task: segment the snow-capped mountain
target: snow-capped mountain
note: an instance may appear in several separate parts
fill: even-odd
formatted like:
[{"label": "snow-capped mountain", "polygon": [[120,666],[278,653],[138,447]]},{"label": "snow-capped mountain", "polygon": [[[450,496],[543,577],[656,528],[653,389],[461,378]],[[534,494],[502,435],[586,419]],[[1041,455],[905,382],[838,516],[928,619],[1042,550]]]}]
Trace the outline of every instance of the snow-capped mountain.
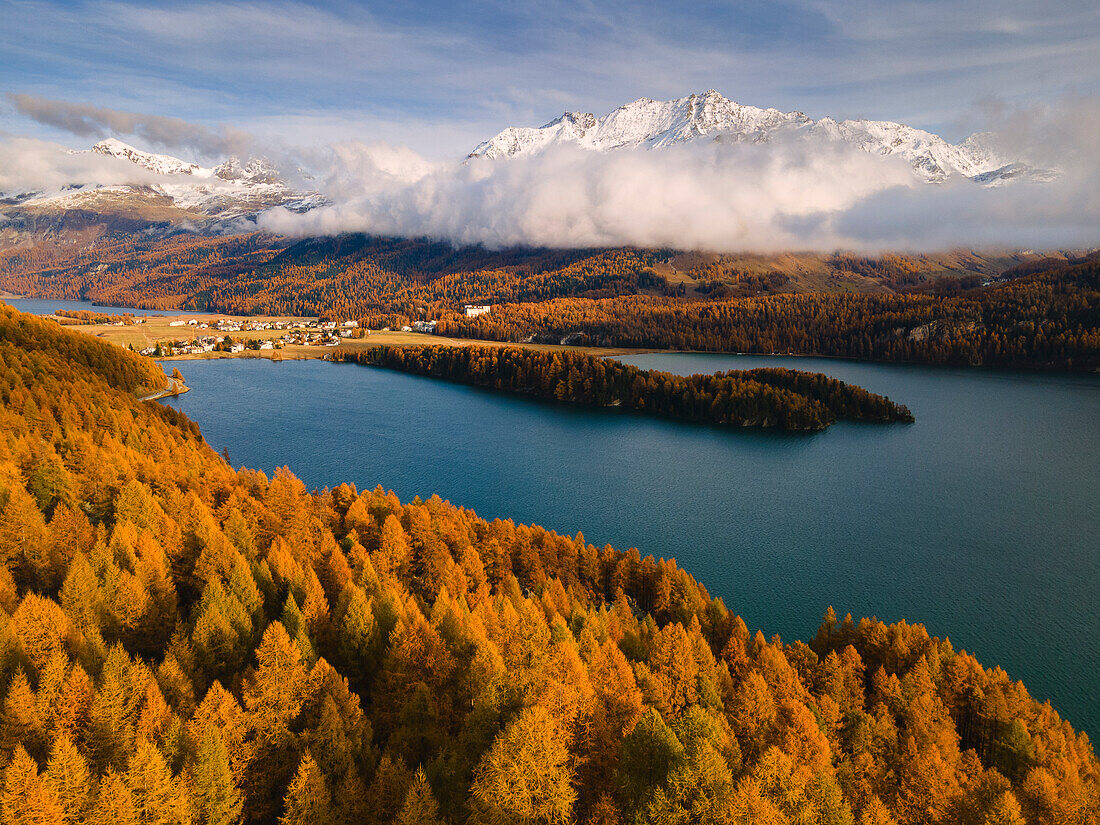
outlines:
[{"label": "snow-capped mountain", "polygon": [[783,135],[806,140],[840,140],[872,154],[901,156],[909,163],[918,177],[933,184],[958,174],[989,186],[1022,176],[1046,181],[1056,173],[1036,169],[999,153],[991,134],[976,134],[961,143],[953,145],[935,134],[890,121],[812,119],[801,112],[786,112],[743,105],[730,100],[713,90],[670,101],[655,101],[644,97],[600,117],[587,113],[568,112],[539,128],[510,127],[474,148],[467,158],[501,159],[536,154],[555,146],[567,144],[594,151],[609,151],[626,148],[655,149],[697,141],[765,143]]},{"label": "snow-capped mountain", "polygon": [[132,165],[113,171],[113,178],[122,182],[106,185],[74,181],[52,191],[5,193],[0,197],[24,210],[47,212],[78,210],[120,213],[162,221],[223,221],[252,215],[274,206],[283,206],[296,211],[304,211],[322,204],[324,200],[318,192],[296,190],[281,178],[277,169],[266,160],[252,158],[243,163],[237,158],[231,158],[213,167],[206,167],[171,156],[143,151],[111,137],[97,143],[89,150],[70,150],[71,155],[100,155]]},{"label": "snow-capped mountain", "polygon": [[93,146],[90,151],[94,153],[126,160],[157,174],[166,175],[194,174],[200,170],[199,164],[186,162],[170,156],[150,153],[139,150],[114,138],[110,138],[101,141]]}]

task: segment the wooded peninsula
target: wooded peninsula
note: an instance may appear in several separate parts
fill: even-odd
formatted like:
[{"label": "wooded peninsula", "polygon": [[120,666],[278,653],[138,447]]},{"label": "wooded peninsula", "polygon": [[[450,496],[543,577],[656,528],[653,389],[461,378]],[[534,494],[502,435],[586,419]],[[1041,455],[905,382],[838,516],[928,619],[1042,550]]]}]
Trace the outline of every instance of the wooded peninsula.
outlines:
[{"label": "wooded peninsula", "polygon": [[791,430],[822,429],[839,419],[859,421],[910,422],[914,419],[907,408],[855,386],[814,373],[774,368],[722,372],[711,375],[680,376],[656,370],[645,370],[614,360],[574,351],[542,351],[506,347],[446,346],[391,347],[381,346],[353,352],[334,352],[330,358],[421,375],[545,400],[597,407],[614,407],[650,415],[726,426],[772,427]]}]

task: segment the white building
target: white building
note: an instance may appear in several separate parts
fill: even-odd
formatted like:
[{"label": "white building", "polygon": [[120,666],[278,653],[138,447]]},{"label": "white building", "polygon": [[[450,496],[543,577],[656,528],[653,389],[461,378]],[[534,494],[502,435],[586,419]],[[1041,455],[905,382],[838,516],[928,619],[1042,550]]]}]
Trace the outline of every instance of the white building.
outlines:
[{"label": "white building", "polygon": [[471,318],[479,316],[484,314],[488,314],[491,310],[491,305],[465,305],[464,310],[466,317]]}]

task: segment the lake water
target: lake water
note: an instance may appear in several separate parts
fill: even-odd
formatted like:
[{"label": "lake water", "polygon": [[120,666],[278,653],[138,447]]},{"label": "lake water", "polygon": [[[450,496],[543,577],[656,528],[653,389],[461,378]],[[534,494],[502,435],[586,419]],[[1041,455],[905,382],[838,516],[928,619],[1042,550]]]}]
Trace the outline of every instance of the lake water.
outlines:
[{"label": "lake water", "polygon": [[49,315],[58,310],[65,310],[76,311],[81,310],[109,314],[118,314],[129,313],[136,316],[151,315],[171,316],[181,314],[182,310],[161,310],[99,305],[91,302],[55,299],[9,298],[0,298],[1,301],[21,311],[37,315]]},{"label": "lake water", "polygon": [[1001,665],[1080,728],[1100,736],[1100,427],[1100,377],[895,366],[819,359],[663,354],[623,358],[637,366],[685,373],[778,365],[824,372],[909,405],[915,425],[838,424],[818,434],[737,431],[545,404],[423,378],[347,364],[234,360],[178,363],[193,391],[170,402],[199,423],[214,449],[227,448],[234,464],[266,470],[286,464],[312,488],[352,481],[362,490],[380,483],[404,499],[437,493],[488,518],[508,517],[570,534],[582,529],[588,541],[674,558],[755,628],[791,639],[812,637],[828,604],[843,613],[917,622],[978,656],[986,666]]}]

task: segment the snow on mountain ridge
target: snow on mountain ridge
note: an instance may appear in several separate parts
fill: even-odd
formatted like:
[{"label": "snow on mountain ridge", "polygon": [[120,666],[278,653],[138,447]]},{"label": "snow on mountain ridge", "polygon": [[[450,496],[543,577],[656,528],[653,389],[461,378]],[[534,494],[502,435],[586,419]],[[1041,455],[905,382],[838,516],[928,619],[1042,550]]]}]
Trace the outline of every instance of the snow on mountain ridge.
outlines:
[{"label": "snow on mountain ridge", "polygon": [[[475,147],[467,158],[500,159],[537,154],[555,145],[569,144],[593,151],[609,151],[622,148],[656,149],[702,140],[725,142],[767,142],[781,135],[791,135],[800,139],[843,141],[871,154],[900,156],[908,162],[917,176],[928,182],[941,182],[956,174],[987,184],[1003,178],[997,173],[1004,171],[1008,178],[1022,176],[1018,159],[1001,156],[988,132],[975,134],[955,145],[932,133],[891,121],[812,119],[800,111],[784,112],[740,104],[728,99],[713,89],[667,102],[641,98],[600,117],[587,113],[567,113],[541,127],[510,127]],[[1050,170],[1036,170],[1036,179],[1049,179]]]},{"label": "snow on mountain ridge", "polygon": [[95,144],[90,151],[94,153],[127,160],[141,167],[158,174],[168,175],[185,174],[191,175],[197,172],[201,169],[198,164],[187,162],[171,156],[151,153],[140,150],[114,138],[108,138]]},{"label": "snow on mountain ridge", "polygon": [[143,171],[130,181],[105,185],[94,183],[74,182],[53,190],[13,194],[20,204],[38,209],[65,210],[79,208],[98,209],[109,201],[116,206],[126,198],[135,210],[141,211],[143,204],[155,204],[160,209],[165,201],[193,216],[197,215],[223,220],[252,215],[274,206],[284,206],[293,211],[305,211],[325,203],[324,198],[316,192],[294,190],[281,178],[277,168],[264,158],[251,158],[244,164],[235,156],[211,168],[167,155],[142,151],[113,137],[98,142],[89,150],[68,150],[70,154],[97,154],[128,162]]}]

